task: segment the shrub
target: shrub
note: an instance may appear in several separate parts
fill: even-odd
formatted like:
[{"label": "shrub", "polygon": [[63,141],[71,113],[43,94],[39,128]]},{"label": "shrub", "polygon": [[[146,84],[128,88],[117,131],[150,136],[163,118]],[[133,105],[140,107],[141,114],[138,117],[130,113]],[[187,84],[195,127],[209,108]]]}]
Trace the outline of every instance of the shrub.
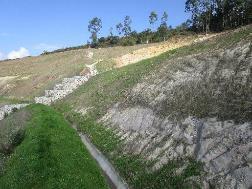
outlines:
[{"label": "shrub", "polygon": [[135,38],[131,37],[128,37],[123,39],[122,40],[121,42],[122,46],[131,46],[135,45],[137,40]]}]

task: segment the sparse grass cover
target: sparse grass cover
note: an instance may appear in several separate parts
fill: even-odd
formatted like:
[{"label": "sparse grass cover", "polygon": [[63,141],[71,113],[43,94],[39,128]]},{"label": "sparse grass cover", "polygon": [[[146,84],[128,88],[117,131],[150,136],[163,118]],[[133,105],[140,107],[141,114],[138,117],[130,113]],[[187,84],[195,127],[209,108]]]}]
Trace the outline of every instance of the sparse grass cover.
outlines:
[{"label": "sparse grass cover", "polygon": [[97,119],[101,117],[106,111],[112,105],[117,102],[127,98],[129,89],[131,89],[134,85],[138,83],[148,75],[156,74],[156,70],[166,64],[169,59],[205,52],[214,51],[215,49],[224,48],[243,40],[252,40],[252,35],[249,34],[252,33],[252,27],[251,25],[247,27],[239,29],[238,31],[234,32],[227,33],[205,42],[200,43],[196,43],[190,46],[183,47],[166,52],[159,56],[138,62],[138,63],[126,66],[119,69],[115,69],[98,75],[89,80],[86,84],[82,86],[72,94],[62,101],[56,104],[56,106],[61,109],[62,112],[64,112],[65,107],[72,107],[72,110],[84,108],[89,108],[89,114],[92,118]]},{"label": "sparse grass cover", "polygon": [[6,156],[5,158],[5,155],[2,153],[0,153],[0,176],[2,174],[4,166]]},{"label": "sparse grass cover", "polygon": [[113,59],[107,59],[109,60],[104,60],[100,62],[96,65],[96,68],[99,73],[103,72],[108,71],[114,68],[115,64],[116,64]]},{"label": "sparse grass cover", "polygon": [[[198,180],[191,180],[190,178],[195,176],[200,176],[202,172],[202,164],[193,160],[186,161],[182,160],[172,161],[169,162],[159,170],[151,172],[148,168],[151,164],[150,162],[144,162],[141,158],[137,156],[122,155],[114,159],[114,164],[131,185],[133,188],[140,189],[182,189],[186,189],[193,188],[195,189],[200,188]],[[182,165],[187,165],[185,169],[180,173],[176,172]]]},{"label": "sparse grass cover", "polygon": [[[43,95],[45,90],[53,88],[55,84],[60,82],[63,78],[75,76],[80,74],[85,67],[86,64],[91,64],[99,60],[103,60],[105,62],[114,58],[122,56],[126,53],[130,53],[138,49],[154,45],[153,43],[148,45],[138,45],[130,47],[118,47],[98,49],[83,49],[60,52],[51,54],[33,57],[28,57],[20,59],[4,61],[0,61],[0,95],[5,97],[9,97],[24,100],[33,100],[33,97]],[[88,58],[87,56],[89,52],[93,52],[93,58]]]},{"label": "sparse grass cover", "polygon": [[2,106],[8,104],[16,104],[25,103],[29,103],[29,101],[20,100],[15,98],[11,98],[0,96],[0,106]]},{"label": "sparse grass cover", "polygon": [[[171,162],[158,171],[152,172],[147,171],[149,166],[149,163],[140,158],[133,155],[123,155],[120,151],[121,142],[114,134],[113,130],[109,129],[105,129],[102,125],[95,123],[95,120],[100,119],[115,102],[126,100],[129,89],[148,75],[155,74],[155,70],[160,66],[167,63],[167,60],[178,57],[202,52],[206,52],[221,48],[224,48],[243,40],[250,40],[251,38],[252,27],[250,26],[237,32],[232,32],[224,34],[219,37],[210,40],[206,42],[194,44],[188,47],[184,47],[167,52],[157,57],[142,61],[141,62],[100,74],[94,77],[72,94],[62,101],[56,104],[57,109],[64,113],[68,120],[73,122],[79,125],[79,131],[88,134],[92,141],[102,152],[106,154],[113,163],[125,180],[134,188],[164,188],[165,186],[171,188],[190,188],[191,184],[186,182],[188,177],[200,175],[201,165],[193,160],[189,160],[187,167],[180,175],[175,175],[174,169],[179,166],[178,162]],[[77,114],[73,113],[74,110],[78,110],[82,108],[88,108],[88,113],[85,118]],[[193,184],[194,188],[198,184]]]},{"label": "sparse grass cover", "polygon": [[25,137],[23,141],[14,151],[7,162],[3,175],[0,176],[0,188],[9,189],[22,188],[54,188],[78,188],[97,189],[108,188],[108,187],[102,174],[96,163],[92,158],[84,147],[80,139],[77,134],[64,119],[62,115],[51,108],[41,105],[32,105],[26,108],[30,112],[32,112],[32,117],[26,126]]},{"label": "sparse grass cover", "polygon": [[[128,184],[133,188],[138,189],[165,189],[169,188],[174,189],[178,189],[199,188],[197,181],[188,180],[191,177],[196,176],[200,176],[202,169],[202,165],[198,162],[192,159],[184,160],[172,161],[170,162],[159,170],[155,171],[151,171],[151,168],[154,162],[148,162],[143,159],[139,156],[135,155],[131,155],[123,153],[121,146],[122,144],[119,138],[114,134],[113,130],[108,128],[104,130],[104,126],[95,122],[91,118],[79,116],[81,115],[74,113],[72,114],[68,114],[67,119],[74,124],[78,124],[78,131],[88,134],[89,137],[92,141],[111,161],[115,167]],[[185,164],[187,165],[185,169],[180,173],[176,173],[177,169]]]}]

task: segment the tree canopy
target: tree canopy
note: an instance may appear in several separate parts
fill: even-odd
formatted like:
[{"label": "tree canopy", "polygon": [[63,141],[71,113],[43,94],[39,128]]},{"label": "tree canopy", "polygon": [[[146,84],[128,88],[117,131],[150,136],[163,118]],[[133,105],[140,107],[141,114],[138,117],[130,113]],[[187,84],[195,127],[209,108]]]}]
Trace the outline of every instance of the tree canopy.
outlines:
[{"label": "tree canopy", "polygon": [[97,35],[101,29],[102,27],[102,22],[100,18],[96,17],[94,18],[93,19],[89,21],[88,30],[91,34],[91,37],[93,44],[97,42]]},{"label": "tree canopy", "polygon": [[131,27],[132,21],[130,17],[131,16],[126,16],[124,20],[124,22],[122,30],[125,36],[128,36],[131,32],[132,31]]},{"label": "tree canopy", "polygon": [[150,14],[149,19],[149,23],[153,26],[158,19],[158,16],[156,12],[154,11],[153,10]]},{"label": "tree canopy", "polygon": [[205,31],[206,33],[210,31],[223,31],[221,30],[236,28],[236,27],[248,24],[252,22],[252,0],[187,0],[185,10],[192,13],[192,19],[193,29],[197,31]]}]

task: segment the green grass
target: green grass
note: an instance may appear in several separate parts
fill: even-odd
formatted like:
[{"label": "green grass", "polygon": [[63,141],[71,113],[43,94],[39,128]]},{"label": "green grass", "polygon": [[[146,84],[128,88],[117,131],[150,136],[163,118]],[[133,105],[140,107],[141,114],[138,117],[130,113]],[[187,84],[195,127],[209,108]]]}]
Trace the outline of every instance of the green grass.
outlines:
[{"label": "green grass", "polygon": [[115,62],[113,59],[106,59],[108,60],[104,60],[100,62],[96,65],[96,68],[99,73],[111,70],[113,69],[116,63]]},{"label": "green grass", "polygon": [[[111,106],[118,102],[122,102],[126,100],[129,93],[133,86],[145,79],[146,76],[156,74],[156,70],[160,69],[169,62],[168,60],[179,57],[200,53],[213,51],[217,49],[222,49],[233,45],[243,40],[251,40],[252,27],[250,26],[245,29],[242,29],[238,32],[231,32],[206,42],[194,44],[190,46],[176,49],[165,53],[159,56],[131,65],[118,69],[112,70],[98,75],[94,77],[70,96],[55,105],[59,111],[63,112],[67,119],[79,125],[79,131],[88,134],[92,141],[112,162],[123,177],[132,188],[189,188],[193,186],[197,188],[197,183],[190,183],[190,177],[199,175],[202,169],[200,163],[190,160],[181,160],[180,162],[174,161],[170,162],[158,171],[150,172],[149,167],[154,162],[147,162],[140,157],[130,154],[123,154],[121,149],[122,142],[117,138],[112,129],[105,129],[103,125],[99,124],[95,121],[103,116]],[[74,113],[74,110],[84,108],[89,108],[88,113],[85,118]],[[176,175],[175,170],[179,167],[181,162],[187,165],[180,175]],[[175,68],[180,70],[179,65],[170,65]]]},{"label": "green grass", "polygon": [[[251,32],[252,34],[252,26],[248,26],[248,28],[242,29],[238,32],[231,32],[223,35],[214,39],[200,43],[196,43],[190,46],[183,47],[166,52],[159,56],[138,62],[138,63],[126,66],[119,69],[115,69],[98,75],[89,80],[86,84],[82,86],[71,95],[56,105],[62,112],[65,112],[65,107],[71,107],[72,110],[79,109],[84,107],[89,109],[89,114],[92,118],[97,119],[104,115],[109,107],[111,107],[114,103],[127,99],[128,93],[131,88],[142,80],[147,76],[152,74],[156,74],[156,70],[160,69],[171,59],[188,55],[212,51],[216,49],[222,49],[229,46],[233,45],[240,41],[245,40],[252,40]],[[176,67],[176,65],[171,65],[171,67]]]},{"label": "green grass", "polygon": [[29,103],[29,101],[21,100],[15,98],[11,98],[2,96],[0,96],[0,106],[8,104],[18,104],[25,103]]},{"label": "green grass", "polygon": [[12,152],[16,145],[17,146],[19,142],[18,137],[22,138],[22,137],[24,134],[25,126],[27,122],[27,121],[30,117],[30,116],[29,112],[22,110],[17,112],[16,112],[13,114],[11,114],[5,118],[6,119],[0,121],[0,153],[8,154]]},{"label": "green grass", "polygon": [[[141,189],[183,189],[196,188],[200,188],[199,181],[194,181],[190,178],[200,176],[202,172],[202,164],[192,159],[186,161],[184,160],[170,161],[160,169],[155,171],[151,171],[147,168],[151,165],[151,162],[147,162],[143,160],[137,156],[123,155],[118,157],[114,161],[114,163],[117,168],[132,187],[132,188]],[[180,173],[175,172],[183,166],[185,164],[185,169]]]},{"label": "green grass", "polygon": [[0,176],[3,172],[4,167],[6,160],[7,160],[9,155],[12,153],[16,146],[20,144],[24,137],[24,128],[26,123],[30,116],[29,112],[22,110],[19,111],[14,113],[13,113],[3,120],[0,121]]},{"label": "green grass", "polygon": [[[103,125],[97,123],[89,117],[85,117],[78,115],[80,114],[72,113],[67,115],[67,119],[74,124],[78,124],[78,131],[88,134],[89,137],[96,146],[108,157],[115,167],[131,188],[140,189],[165,189],[169,188],[174,189],[187,189],[192,187],[199,188],[199,185],[197,181],[192,181],[190,178],[194,176],[200,176],[202,172],[202,164],[192,159],[181,160],[175,161],[171,161],[159,170],[155,171],[151,171],[151,168],[154,162],[147,161],[142,158],[138,155],[126,154],[122,151],[122,142],[114,133],[112,129],[104,129]],[[185,169],[180,173],[176,173],[176,170],[185,165],[186,165]]]},{"label": "green grass", "polygon": [[[67,104],[73,107],[83,106],[86,107],[94,107],[91,109],[93,117],[98,117],[104,114],[108,106],[117,101],[121,99],[127,95],[126,90],[130,88],[139,81],[141,77],[152,69],[154,65],[151,61],[147,61],[142,64],[137,64],[130,66],[125,67],[121,69],[109,71],[101,74],[89,80],[86,84],[82,86],[72,95],[70,95],[66,102],[62,104],[61,102],[57,103],[57,107],[61,106],[61,105],[65,106]],[[65,110],[64,106],[61,110]]]},{"label": "green grass", "polygon": [[96,163],[85,148],[77,134],[64,119],[62,115],[51,108],[41,105],[32,105],[26,108],[27,111],[32,112],[32,117],[26,126],[25,137],[23,141],[14,151],[7,162],[4,173],[0,178],[0,188],[9,189],[22,188],[47,188],[45,189],[54,188],[85,188],[89,189],[96,188],[108,188],[108,187],[102,174]]}]

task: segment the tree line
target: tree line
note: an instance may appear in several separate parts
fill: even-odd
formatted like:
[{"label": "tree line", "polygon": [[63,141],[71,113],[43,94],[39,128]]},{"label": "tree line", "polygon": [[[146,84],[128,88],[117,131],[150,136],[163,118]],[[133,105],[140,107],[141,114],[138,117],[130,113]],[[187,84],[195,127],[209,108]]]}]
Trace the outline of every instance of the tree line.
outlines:
[{"label": "tree line", "polygon": [[92,47],[102,47],[122,45],[124,46],[131,45],[157,42],[164,41],[170,36],[176,33],[184,31],[190,28],[189,27],[188,23],[184,23],[173,30],[171,26],[168,26],[168,14],[165,10],[160,18],[156,12],[152,11],[148,18],[149,24],[150,24],[148,28],[141,32],[137,32],[132,29],[132,20],[130,16],[125,16],[123,21],[117,24],[109,29],[109,36],[105,37],[98,38],[99,33],[102,28],[102,21],[100,18],[96,17],[89,21],[88,30],[91,34],[90,39],[92,41],[87,43]]},{"label": "tree line", "polygon": [[[189,33],[199,33],[220,32],[224,30],[232,29],[252,23],[252,0],[186,0],[185,7],[185,11],[191,13],[191,19],[189,19],[175,28],[168,26],[168,14],[165,10],[160,17],[155,11],[150,12],[148,19],[149,27],[141,32],[136,32],[132,27],[132,20],[130,16],[125,16],[123,21],[117,24],[109,29],[109,35],[106,37],[98,37],[99,34],[102,28],[102,21],[100,18],[96,17],[90,20],[88,26],[88,30],[91,34],[90,38],[91,42],[88,41],[87,44],[76,47],[71,47],[63,49],[59,49],[53,52],[52,53],[83,48],[94,47],[100,47],[125,46],[138,44],[142,44],[165,41],[174,35],[186,35]],[[50,52],[46,52],[42,54],[47,54]]]},{"label": "tree line", "polygon": [[158,14],[154,11],[151,12],[149,16],[149,21],[150,27],[139,33],[133,30],[131,26],[132,22],[131,16],[126,16],[122,22],[118,23],[115,27],[117,32],[116,36],[113,32],[113,27],[110,28],[110,34],[108,37],[104,37],[98,38],[97,36],[100,31],[102,27],[102,22],[100,18],[95,17],[89,22],[88,29],[91,34],[91,43],[87,43],[94,47],[100,46],[131,45],[137,44],[157,42],[164,41],[172,35],[179,34],[184,34],[188,32],[203,32],[207,33],[212,32],[219,32],[224,30],[236,28],[240,26],[246,25],[252,23],[252,0],[186,0],[185,7],[185,11],[191,13],[191,18],[174,29],[170,26],[168,26],[168,16],[167,12],[164,12],[161,17],[157,29],[154,28],[159,20]]},{"label": "tree line", "polygon": [[247,24],[252,23],[252,0],[187,0],[185,8],[187,12],[191,12],[192,16],[191,21],[192,25],[191,30],[198,32],[217,32],[229,29],[233,29]]}]

